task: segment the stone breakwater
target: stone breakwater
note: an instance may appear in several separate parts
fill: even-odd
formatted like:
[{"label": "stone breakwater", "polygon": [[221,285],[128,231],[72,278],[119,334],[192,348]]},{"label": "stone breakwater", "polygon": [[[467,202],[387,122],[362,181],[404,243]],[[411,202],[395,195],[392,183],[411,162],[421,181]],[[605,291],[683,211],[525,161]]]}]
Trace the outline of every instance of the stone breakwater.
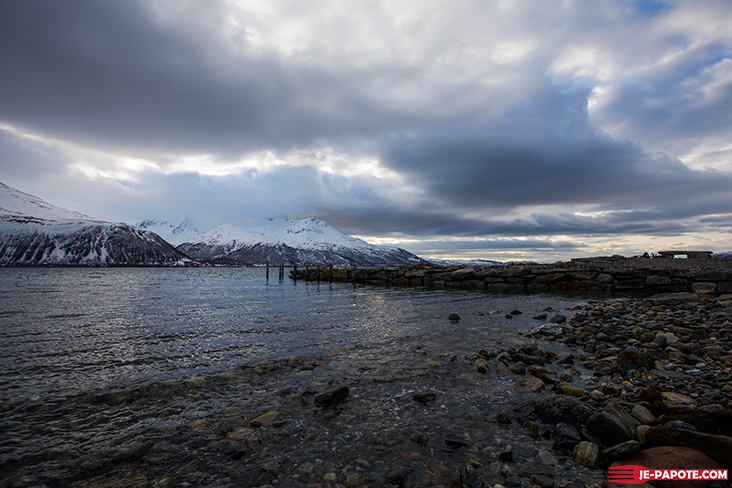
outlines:
[{"label": "stone breakwater", "polygon": [[670,292],[692,292],[700,294],[719,294],[732,293],[732,259],[672,259],[626,258],[610,258],[580,259],[554,264],[513,264],[505,266],[475,267],[418,265],[406,267],[348,268],[302,268],[294,270],[290,276],[294,279],[317,281],[351,282],[395,286],[424,286],[434,288],[481,289],[512,292],[572,291],[643,292],[655,293]]}]

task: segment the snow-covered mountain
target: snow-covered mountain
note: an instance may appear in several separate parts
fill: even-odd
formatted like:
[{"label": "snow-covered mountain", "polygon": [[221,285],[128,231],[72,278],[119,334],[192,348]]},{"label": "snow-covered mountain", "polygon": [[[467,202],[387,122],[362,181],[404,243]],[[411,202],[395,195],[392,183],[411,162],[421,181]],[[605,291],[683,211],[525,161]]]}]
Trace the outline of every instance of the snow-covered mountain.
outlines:
[{"label": "snow-covered mountain", "polygon": [[179,223],[173,223],[166,221],[157,221],[147,220],[134,225],[141,229],[150,231],[155,233],[174,246],[194,240],[201,234],[190,220],[186,219]]},{"label": "snow-covered mountain", "polygon": [[0,265],[8,266],[27,265],[81,265],[88,266],[111,265],[172,265],[184,262],[189,259],[154,233],[137,228],[124,223],[112,223],[103,221],[47,203],[41,199],[0,183]]},{"label": "snow-covered mountain", "polygon": [[345,235],[323,221],[314,218],[300,219],[283,219],[269,219],[264,222],[240,226],[225,224],[216,227],[202,235],[178,246],[179,250],[199,261],[220,264],[257,265],[269,265],[355,266],[411,265],[425,261],[401,248],[373,245],[359,239]]}]

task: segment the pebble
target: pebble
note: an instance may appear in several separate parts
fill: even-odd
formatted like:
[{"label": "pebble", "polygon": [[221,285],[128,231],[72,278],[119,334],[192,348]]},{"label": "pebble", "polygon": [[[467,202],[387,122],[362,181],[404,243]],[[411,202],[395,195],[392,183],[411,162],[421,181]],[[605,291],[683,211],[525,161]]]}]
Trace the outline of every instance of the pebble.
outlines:
[{"label": "pebble", "polygon": [[275,420],[279,413],[275,410],[272,410],[252,420],[249,424],[253,427],[260,427],[265,426],[271,424]]}]

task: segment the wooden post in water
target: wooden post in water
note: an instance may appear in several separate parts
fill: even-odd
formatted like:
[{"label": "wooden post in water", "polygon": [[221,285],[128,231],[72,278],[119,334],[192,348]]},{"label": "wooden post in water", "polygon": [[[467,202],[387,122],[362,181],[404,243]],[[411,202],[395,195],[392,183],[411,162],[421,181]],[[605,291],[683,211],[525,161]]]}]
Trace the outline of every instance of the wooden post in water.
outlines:
[{"label": "wooden post in water", "polygon": [[280,265],[279,274],[279,279],[281,282],[284,278],[284,264],[282,264]]},{"label": "wooden post in water", "polygon": [[269,279],[269,267],[270,265],[269,260],[266,265],[266,280],[268,283]]},{"label": "wooden post in water", "polygon": [[292,273],[293,281],[297,281],[297,265],[295,265],[294,264]]},{"label": "wooden post in water", "polygon": [[329,282],[333,283],[333,266],[331,263],[329,266]]},{"label": "wooden post in water", "polygon": [[319,266],[318,265],[316,274],[317,280],[317,282],[320,282],[321,280],[321,267]]},{"label": "wooden post in water", "polygon": [[309,281],[309,267],[306,263],[305,268],[305,277],[306,281]]}]

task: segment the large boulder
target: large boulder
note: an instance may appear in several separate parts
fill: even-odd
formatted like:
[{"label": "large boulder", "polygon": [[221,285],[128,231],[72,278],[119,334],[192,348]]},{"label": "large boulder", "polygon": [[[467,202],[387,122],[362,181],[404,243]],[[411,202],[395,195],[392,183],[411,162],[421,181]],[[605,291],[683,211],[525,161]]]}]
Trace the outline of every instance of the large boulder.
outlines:
[{"label": "large boulder", "polygon": [[672,424],[669,422],[668,424],[649,428],[644,434],[644,441],[645,445],[650,447],[659,446],[682,446],[692,448],[706,454],[717,461],[726,468],[732,468],[732,438],[724,435],[713,435],[704,433],[687,428],[683,428],[681,423]]},{"label": "large boulder", "polygon": [[590,417],[596,412],[575,397],[560,395],[554,395],[544,398],[530,401],[518,407],[515,412],[517,417],[522,420],[529,420],[538,419],[547,424],[555,425],[559,423],[569,424],[579,429],[585,425]]},{"label": "large boulder", "polygon": [[611,446],[625,442],[633,439],[634,431],[628,429],[624,423],[614,416],[604,411],[592,415],[589,419],[587,424],[587,428],[597,439],[601,440],[604,445]]}]

